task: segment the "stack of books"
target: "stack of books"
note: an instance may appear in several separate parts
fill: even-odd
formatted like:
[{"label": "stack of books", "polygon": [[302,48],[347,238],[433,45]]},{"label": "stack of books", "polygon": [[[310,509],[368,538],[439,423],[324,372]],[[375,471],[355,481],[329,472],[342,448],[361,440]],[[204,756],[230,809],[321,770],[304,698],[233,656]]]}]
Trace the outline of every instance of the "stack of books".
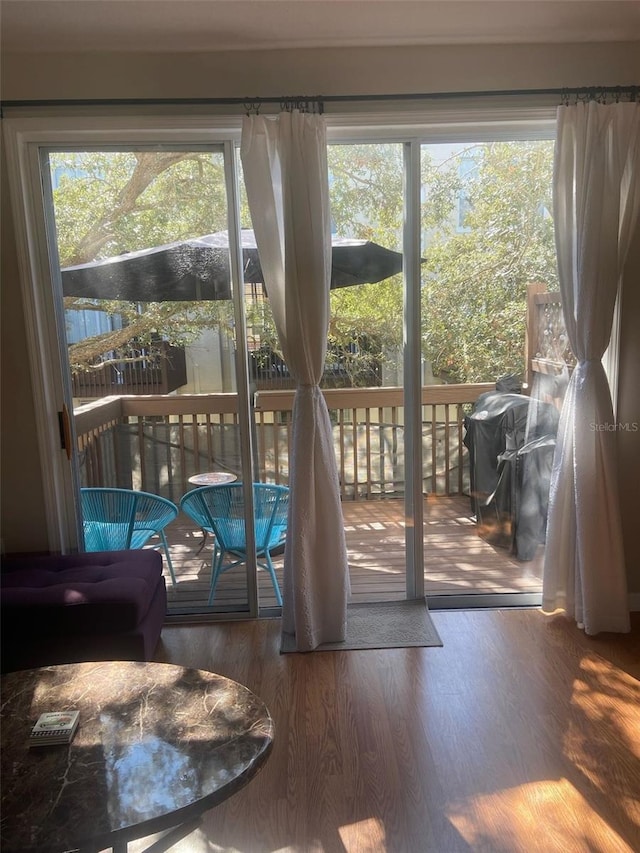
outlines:
[{"label": "stack of books", "polygon": [[35,747],[64,744],[70,743],[78,726],[79,711],[56,711],[41,714],[31,731],[28,742],[30,747]]}]

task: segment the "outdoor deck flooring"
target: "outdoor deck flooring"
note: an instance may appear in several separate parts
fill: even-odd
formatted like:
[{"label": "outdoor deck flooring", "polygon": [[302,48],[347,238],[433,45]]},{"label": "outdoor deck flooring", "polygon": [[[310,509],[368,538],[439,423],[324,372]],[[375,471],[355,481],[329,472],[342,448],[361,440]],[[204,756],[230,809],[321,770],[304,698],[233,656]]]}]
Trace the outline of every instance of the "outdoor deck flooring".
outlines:
[{"label": "outdoor deck flooring", "polygon": [[[541,590],[542,546],[533,562],[519,562],[504,548],[492,546],[478,535],[467,497],[425,497],[425,591],[431,595],[528,592],[538,594]],[[353,601],[397,600],[405,597],[404,508],[402,500],[343,502],[343,508]],[[212,607],[207,606],[211,572],[211,536],[202,548],[202,532],[182,513],[166,530],[178,585],[173,589],[165,565],[170,613],[191,613],[199,610],[216,613],[246,607],[247,597],[244,565],[222,574]],[[274,607],[276,602],[270,579],[266,572],[258,571],[260,607]],[[274,559],[278,579],[282,589],[283,555]]]}]

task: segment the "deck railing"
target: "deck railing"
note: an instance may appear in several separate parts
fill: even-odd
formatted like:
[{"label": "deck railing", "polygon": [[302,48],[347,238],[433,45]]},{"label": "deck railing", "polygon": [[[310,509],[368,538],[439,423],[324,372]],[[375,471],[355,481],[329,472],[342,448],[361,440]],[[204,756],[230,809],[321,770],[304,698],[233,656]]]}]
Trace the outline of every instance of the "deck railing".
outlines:
[{"label": "deck railing", "polygon": [[[74,410],[82,485],[138,488],[177,500],[190,488],[188,478],[198,472],[221,469],[241,473],[237,399],[236,394],[164,395],[107,397]],[[347,388],[324,390],[334,431],[334,443],[343,500],[375,499],[404,493],[404,416],[402,388]],[[479,395],[496,387],[490,383],[476,384],[425,386],[422,393],[423,419],[423,488],[426,493],[450,495],[468,491],[468,459],[464,440],[464,418]],[[260,391],[254,397],[255,463],[261,481],[287,484],[288,480],[293,391]]]},{"label": "deck railing", "polygon": [[140,394],[167,394],[187,383],[186,357],[184,348],[170,346],[166,341],[160,341],[149,347],[128,347],[111,362],[95,369],[73,372],[71,378],[73,396],[77,398],[105,397],[109,395]]}]

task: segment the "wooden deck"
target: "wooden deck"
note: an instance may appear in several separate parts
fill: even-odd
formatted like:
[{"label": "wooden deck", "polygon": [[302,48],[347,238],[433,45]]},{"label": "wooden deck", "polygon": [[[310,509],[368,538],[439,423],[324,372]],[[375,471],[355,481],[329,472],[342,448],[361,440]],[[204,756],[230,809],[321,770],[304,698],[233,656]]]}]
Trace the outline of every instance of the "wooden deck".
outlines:
[{"label": "wooden deck", "polygon": [[[541,592],[542,545],[535,560],[524,563],[512,558],[506,549],[492,546],[480,537],[466,497],[425,497],[425,590],[430,595],[488,593]],[[349,560],[353,602],[400,599],[405,596],[404,509],[402,500],[387,499],[342,503]],[[221,612],[244,609],[247,605],[245,570],[243,565],[228,571],[220,580],[212,607],[207,607],[211,570],[211,539],[202,547],[202,534],[199,528],[182,514],[166,530],[178,585],[173,589],[165,565],[170,613]],[[258,577],[261,608],[274,607],[276,602],[269,576],[261,570]],[[273,560],[282,589],[283,555]]]}]

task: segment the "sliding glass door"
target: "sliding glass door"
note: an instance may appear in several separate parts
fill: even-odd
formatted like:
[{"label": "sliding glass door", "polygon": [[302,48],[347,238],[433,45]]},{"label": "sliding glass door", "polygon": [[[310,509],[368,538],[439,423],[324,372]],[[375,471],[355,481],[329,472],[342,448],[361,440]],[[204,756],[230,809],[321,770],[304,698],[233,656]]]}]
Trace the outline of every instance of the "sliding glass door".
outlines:
[{"label": "sliding glass door", "polygon": [[488,602],[534,600],[541,592],[549,482],[562,395],[568,378],[567,355],[557,281],[552,205],[553,141],[520,139],[478,140],[427,142],[421,147],[422,341],[424,368],[425,493],[426,497],[425,575],[427,592],[445,606]]},{"label": "sliding glass door", "polygon": [[[394,599],[430,594],[455,602],[456,596],[537,592],[534,561],[512,560],[508,587],[495,585],[495,566],[477,553],[486,544],[474,466],[481,454],[469,427],[479,396],[516,375],[524,382],[518,393],[529,396],[534,383],[545,386],[535,396],[558,408],[569,353],[558,351],[563,335],[558,325],[549,176],[549,123],[531,134],[471,130],[460,116],[454,128],[335,122],[328,152],[333,252],[330,328],[323,386],[332,420],[354,601]],[[133,122],[117,131],[115,120],[47,128],[10,134],[9,152],[30,232],[25,257],[31,279],[25,298],[41,413],[38,426],[48,466],[44,490],[54,540],[64,549],[75,546],[72,504],[80,488],[112,486],[148,491],[178,503],[199,474],[287,485],[293,385],[280,351],[252,237],[237,155],[239,121],[228,121],[234,130],[185,129],[177,117],[158,130]],[[270,577],[256,571],[256,557],[224,574],[212,603],[208,604],[213,540],[183,514],[167,528],[176,584],[167,570],[171,609],[178,614],[250,614],[277,605]],[[58,411],[72,441],[73,477],[59,454]],[[490,542],[493,558],[507,553],[500,543]],[[276,577],[281,586],[283,554],[276,558]],[[60,346],[65,368],[57,373]]]},{"label": "sliding glass door", "polygon": [[[67,370],[74,434],[74,468],[78,489],[115,488],[151,493],[179,505],[184,494],[204,483],[255,481],[249,424],[244,297],[239,263],[234,256],[235,184],[232,146],[138,145],[88,148],[58,147],[40,151],[50,219],[51,254],[58,291],[59,336]],[[256,612],[255,557],[223,574],[210,601],[210,586],[215,537],[184,511],[163,530],[169,549],[163,549],[170,612],[178,614]],[[146,547],[163,544],[153,536]]]},{"label": "sliding glass door", "polygon": [[[353,602],[405,599],[414,582],[407,579],[407,537],[414,534],[413,509],[407,508],[407,486],[414,468],[405,443],[410,430],[405,414],[406,341],[404,267],[406,203],[404,189],[406,182],[405,144],[363,142],[355,144],[331,144],[328,149],[332,242],[332,272],[327,356],[321,384],[332,421]],[[295,384],[282,357],[267,296],[261,283],[245,283],[251,384],[254,399],[257,464],[262,478],[287,484],[292,412]],[[252,239],[251,222],[243,203],[243,239]]]},{"label": "sliding glass door", "polygon": [[402,142],[330,144],[328,154],[333,241],[338,267],[332,287],[328,358],[322,383],[333,420],[353,601],[402,599],[406,597],[406,528],[405,501],[407,465],[404,384],[403,308],[403,237],[405,168]]}]

